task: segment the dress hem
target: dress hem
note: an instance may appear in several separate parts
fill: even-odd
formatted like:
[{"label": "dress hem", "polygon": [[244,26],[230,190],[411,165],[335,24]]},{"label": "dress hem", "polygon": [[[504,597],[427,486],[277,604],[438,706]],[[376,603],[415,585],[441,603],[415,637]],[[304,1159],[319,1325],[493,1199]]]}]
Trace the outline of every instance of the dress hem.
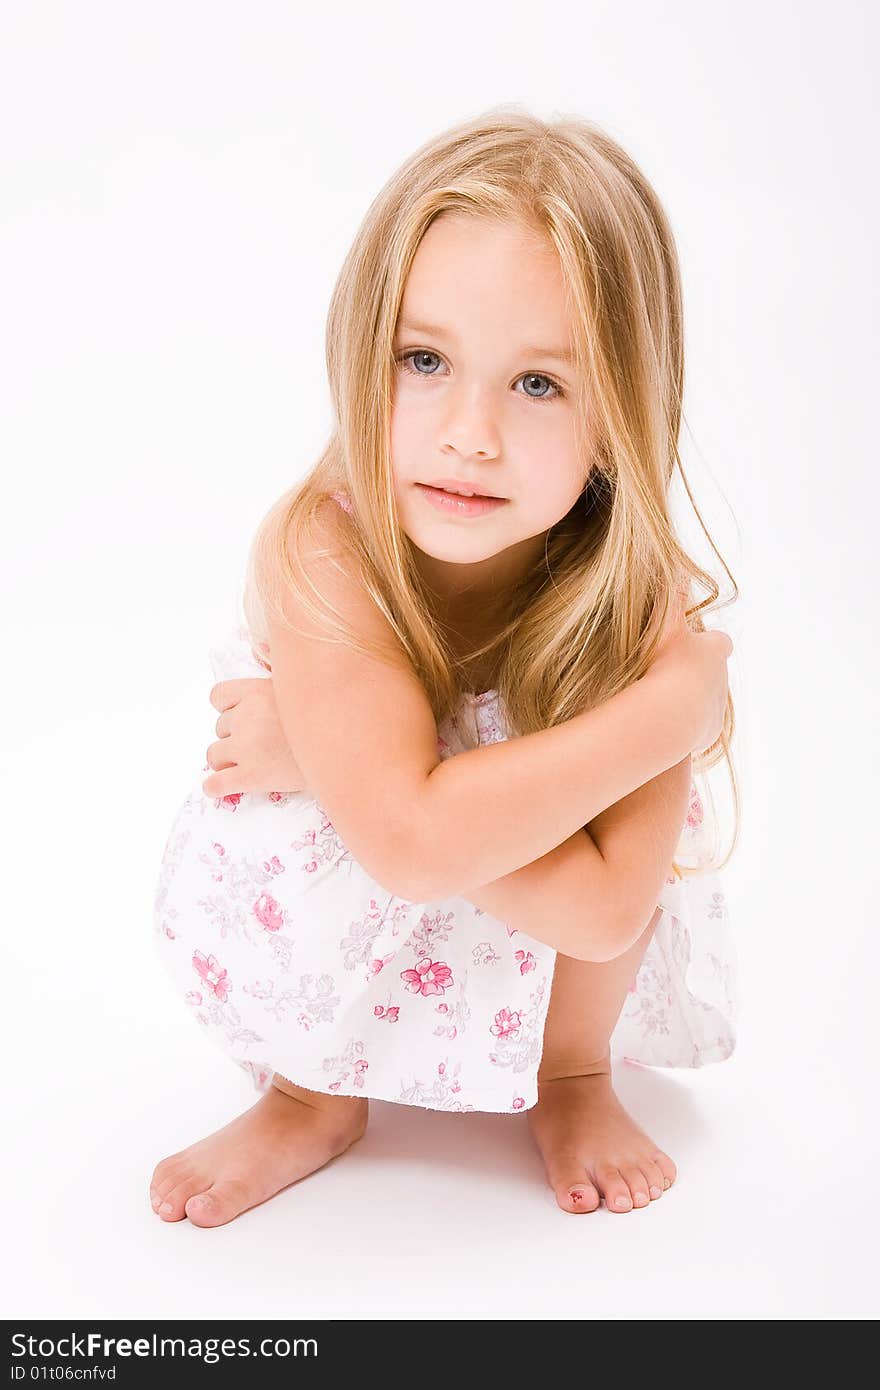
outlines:
[{"label": "dress hem", "polygon": [[[491,1106],[477,1105],[471,1102],[456,1100],[449,1104],[433,1104],[415,1099],[403,1099],[399,1096],[364,1089],[344,1090],[340,1088],[333,1090],[311,1086],[293,1076],[267,1066],[265,1084],[257,1087],[267,1091],[276,1075],[296,1086],[330,1096],[383,1101],[388,1103],[437,1111],[495,1114],[519,1114],[534,1107],[538,1099],[537,1093],[531,1101],[522,1096],[523,1104],[517,1107],[512,1104]],[[250,1072],[254,1064],[239,1061],[241,1065]],[[472,1088],[470,1094],[475,1094]]]}]

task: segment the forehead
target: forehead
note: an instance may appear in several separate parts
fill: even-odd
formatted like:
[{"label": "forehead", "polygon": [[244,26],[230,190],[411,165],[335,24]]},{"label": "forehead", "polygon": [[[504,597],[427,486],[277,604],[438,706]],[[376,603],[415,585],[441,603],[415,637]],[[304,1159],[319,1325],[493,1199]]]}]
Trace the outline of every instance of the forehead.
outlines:
[{"label": "forehead", "polygon": [[399,327],[442,329],[447,337],[487,327],[516,343],[546,344],[568,351],[570,334],[564,279],[558,257],[549,239],[522,223],[467,215],[443,214],[428,228],[417,250],[405,285],[398,322]]}]

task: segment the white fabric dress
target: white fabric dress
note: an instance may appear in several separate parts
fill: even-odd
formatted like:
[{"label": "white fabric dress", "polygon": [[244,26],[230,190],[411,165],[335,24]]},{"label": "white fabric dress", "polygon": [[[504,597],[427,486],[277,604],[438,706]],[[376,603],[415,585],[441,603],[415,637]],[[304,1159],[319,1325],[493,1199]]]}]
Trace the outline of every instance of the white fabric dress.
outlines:
[{"label": "white fabric dress", "polygon": [[[319,804],[309,794],[279,792],[210,797],[200,787],[210,768],[205,764],[174,819],[165,847],[155,893],[154,930],[157,949],[184,1004],[213,1040],[266,1091],[275,1072],[310,1090],[369,1097],[435,1109],[516,1112],[533,1106],[556,952],[459,898],[415,903],[395,896],[370,877],[350,853]],[[736,962],[724,894],[716,872],[681,880],[671,873],[657,900],[663,911],[611,1039],[611,1054],[655,1066],[696,1067],[726,1059],[734,1049],[737,1006]],[[437,734],[441,758],[507,737],[497,691],[468,694]],[[215,678],[266,677],[243,628],[235,628],[209,653]],[[702,805],[694,787],[676,859],[689,865],[701,862]]]}]

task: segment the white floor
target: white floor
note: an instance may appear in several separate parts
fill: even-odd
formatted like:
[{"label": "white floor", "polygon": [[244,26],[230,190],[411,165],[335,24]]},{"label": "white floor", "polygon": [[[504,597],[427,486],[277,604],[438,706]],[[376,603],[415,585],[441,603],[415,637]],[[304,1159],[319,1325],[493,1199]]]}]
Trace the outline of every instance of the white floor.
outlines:
[{"label": "white floor", "polygon": [[[20,628],[5,640],[20,656],[11,723],[22,735],[6,740],[7,797],[5,951],[7,1046],[3,1308],[6,1318],[204,1317],[829,1319],[877,1317],[876,926],[869,847],[870,801],[856,815],[832,747],[814,751],[809,795],[791,796],[799,749],[776,741],[769,692],[752,727],[743,842],[725,876],[729,910],[737,925],[745,1002],[737,1052],[728,1062],[696,1072],[619,1068],[621,1098],[680,1168],[677,1185],[643,1211],[570,1215],[557,1209],[523,1116],[454,1115],[375,1102],[367,1137],[344,1157],[221,1229],[162,1223],[149,1207],[148,1182],[156,1161],[217,1128],[257,1099],[246,1077],[200,1032],[172,992],[150,940],[152,896],[169,820],[212,733],[215,714],[206,703],[202,616],[195,637],[182,622],[177,683],[143,677],[143,656],[158,640],[148,628]],[[820,670],[811,691],[818,707],[825,694]]]},{"label": "white floor", "polygon": [[[672,1075],[626,1066],[619,1077],[621,1096],[679,1163],[678,1184],[644,1211],[568,1216],[556,1207],[523,1116],[455,1115],[375,1103],[367,1137],[345,1156],[222,1229],[162,1224],[149,1207],[146,1188],[154,1161],[224,1123],[254,1099],[247,1084],[218,1057],[163,1053],[152,1061],[119,1055],[112,1066],[72,1049],[51,1076],[36,1075],[12,1131],[5,1237],[16,1254],[2,1298],[6,1317],[202,1318],[779,1319],[870,1318],[879,1312],[872,1244],[876,1245],[877,1205],[869,1161],[858,1162],[859,1128],[839,1099],[847,1077],[825,1060],[794,1096],[784,1068],[768,1068],[747,1041],[738,1059],[704,1072]],[[94,1023],[98,996],[82,1002]]]}]

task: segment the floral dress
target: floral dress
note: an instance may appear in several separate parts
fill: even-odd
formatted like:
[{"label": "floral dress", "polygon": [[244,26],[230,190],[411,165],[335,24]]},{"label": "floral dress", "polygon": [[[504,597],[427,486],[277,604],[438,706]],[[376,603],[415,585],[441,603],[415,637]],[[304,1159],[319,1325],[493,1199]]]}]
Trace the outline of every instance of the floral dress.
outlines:
[{"label": "floral dress", "polygon": [[[307,792],[240,793],[217,798],[203,793],[206,764],[173,820],[161,863],[154,899],[154,940],[177,993],[198,1024],[265,1092],[275,1073],[313,1091],[363,1096],[434,1109],[513,1112],[533,1107],[556,952],[461,898],[414,902],[391,894],[356,862],[323,809]],[[611,1055],[664,1067],[696,1067],[726,1059],[735,1046],[736,964],[724,893],[716,872],[680,879],[671,870],[657,901],[663,910],[612,1035]],[[467,694],[437,733],[441,759],[508,737],[497,691]],[[269,675],[252,651],[247,631],[236,626],[209,653],[215,680]],[[689,865],[701,862],[703,809],[694,786],[676,859]]]}]

